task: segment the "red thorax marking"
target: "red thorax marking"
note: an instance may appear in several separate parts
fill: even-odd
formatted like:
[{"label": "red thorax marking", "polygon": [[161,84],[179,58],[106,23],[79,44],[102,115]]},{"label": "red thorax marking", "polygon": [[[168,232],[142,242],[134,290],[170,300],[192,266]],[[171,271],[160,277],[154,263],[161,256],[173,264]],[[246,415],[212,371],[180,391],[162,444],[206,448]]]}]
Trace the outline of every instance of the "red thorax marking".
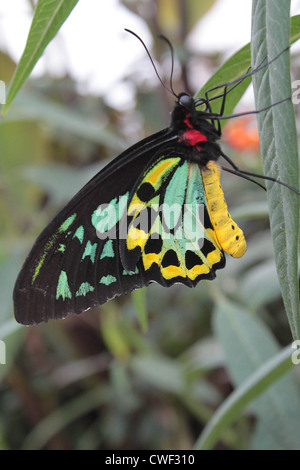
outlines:
[{"label": "red thorax marking", "polygon": [[189,116],[187,116],[184,121],[184,122],[189,130],[186,131],[180,136],[179,141],[181,142],[185,142],[192,146],[194,146],[200,143],[201,142],[205,142],[207,141],[207,137],[199,131],[195,129],[194,129],[189,120]]}]

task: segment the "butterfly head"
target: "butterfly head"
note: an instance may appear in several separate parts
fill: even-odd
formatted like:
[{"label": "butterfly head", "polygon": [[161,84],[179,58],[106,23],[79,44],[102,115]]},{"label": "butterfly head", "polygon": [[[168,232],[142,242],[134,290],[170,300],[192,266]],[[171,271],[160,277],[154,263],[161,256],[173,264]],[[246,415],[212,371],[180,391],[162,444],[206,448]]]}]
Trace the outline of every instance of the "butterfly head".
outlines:
[{"label": "butterfly head", "polygon": [[194,146],[201,143],[201,148],[203,142],[214,142],[220,138],[217,130],[213,123],[208,119],[207,112],[196,109],[196,103],[198,106],[198,100],[196,100],[190,95],[186,93],[180,93],[177,98],[172,115],[172,121],[171,125],[174,130],[178,132],[180,141],[184,141],[190,145]]},{"label": "butterfly head", "polygon": [[191,112],[195,112],[195,105],[193,97],[186,93],[182,93],[178,95],[177,103],[176,104],[180,107],[184,108],[186,111]]}]

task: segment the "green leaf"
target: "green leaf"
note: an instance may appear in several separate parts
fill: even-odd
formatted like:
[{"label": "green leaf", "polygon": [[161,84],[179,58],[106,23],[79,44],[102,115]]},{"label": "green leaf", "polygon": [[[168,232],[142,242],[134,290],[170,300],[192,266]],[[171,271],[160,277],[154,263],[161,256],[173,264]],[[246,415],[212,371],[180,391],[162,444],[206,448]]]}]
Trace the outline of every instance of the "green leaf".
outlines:
[{"label": "green leaf", "polygon": [[79,0],[39,0],[35,12],[24,51],[14,74],[6,101],[2,111],[2,115],[7,111],[16,95],[28,77],[36,63],[43,53],[46,47],[54,37]]},{"label": "green leaf", "polygon": [[214,331],[224,350],[227,366],[233,382],[237,388],[222,404],[204,430],[197,443],[199,449],[211,449],[219,439],[226,436],[225,431],[240,415],[251,402],[251,410],[257,415],[258,420],[270,437],[269,441],[276,442],[278,447],[284,449],[299,449],[300,405],[299,394],[291,375],[281,376],[294,366],[291,360],[292,350],[290,346],[279,352],[279,346],[271,333],[258,317],[256,317],[244,308],[236,304],[223,301],[215,310],[213,320]]},{"label": "green leaf", "polygon": [[276,450],[281,449],[280,444],[280,443],[276,441],[276,439],[273,434],[270,434],[268,430],[263,423],[259,422],[256,427],[253,434],[251,449],[248,450]]},{"label": "green leaf", "polygon": [[290,38],[290,42],[291,44],[300,38],[300,15],[296,15],[291,18]]},{"label": "green leaf", "polygon": [[110,129],[108,125],[100,126],[98,118],[87,116],[83,117],[81,112],[74,109],[70,110],[64,105],[59,103],[55,103],[51,100],[42,96],[36,92],[32,93],[24,92],[21,96],[17,98],[11,108],[8,116],[0,122],[0,126],[12,121],[33,121],[44,122],[57,132],[59,131],[67,133],[97,144],[101,144],[115,151],[122,151],[125,146],[125,141]]},{"label": "green leaf", "polygon": [[146,302],[146,290],[147,289],[143,288],[137,290],[132,293],[132,296],[137,313],[138,319],[140,324],[143,331],[144,332],[146,332],[148,328],[148,320]]},{"label": "green leaf", "polygon": [[[217,86],[227,83],[240,77],[246,73],[250,65],[250,44],[248,43],[225,62],[211,78],[206,83],[197,94],[196,97],[205,97],[205,92]],[[224,111],[224,115],[228,115],[232,113],[235,107],[251,82],[251,77],[249,77],[244,80],[231,92],[226,97],[226,102]],[[215,113],[220,111],[220,98],[211,103],[212,109]],[[223,88],[219,88],[209,94],[209,98],[217,95],[223,92]]]},{"label": "green leaf", "polygon": [[96,409],[106,403],[109,397],[110,391],[108,386],[102,384],[94,387],[88,391],[82,393],[75,398],[67,401],[66,403],[57,408],[37,424],[27,435],[22,447],[25,450],[30,450],[43,448],[50,439],[67,426],[70,425],[84,415],[94,409]]},{"label": "green leaf", "polygon": [[254,398],[258,396],[274,382],[284,374],[292,367],[290,345],[262,366],[253,374],[225,400],[215,413],[213,417],[203,431],[200,437],[194,447],[199,450],[208,450],[212,449],[225,430],[239,417],[248,404],[252,402]]},{"label": "green leaf", "polygon": [[[0,296],[1,300],[0,307],[0,325],[2,325],[6,320],[10,318],[12,307],[12,295],[13,285],[15,280],[17,276],[18,270],[20,266],[20,253],[16,253],[11,256],[9,256],[4,260],[0,264]],[[1,332],[0,337],[1,339]]]},{"label": "green leaf", "polygon": [[[214,313],[213,324],[216,336],[220,342],[224,351],[229,372],[234,384],[239,387],[271,358],[276,356],[279,352],[280,348],[270,331],[260,319],[247,310],[237,304],[224,302],[217,307]],[[298,437],[300,433],[300,403],[298,390],[290,374],[286,376],[269,387],[265,394],[253,402],[251,408],[259,420],[263,422],[269,433],[274,435],[276,441],[280,443],[282,449],[300,449],[300,445]],[[292,351],[290,347],[290,356]]]},{"label": "green leaf", "polygon": [[183,386],[185,382],[184,370],[179,363],[174,360],[160,356],[136,355],[131,359],[131,367],[135,374],[147,384],[161,391],[179,394],[183,391]]},{"label": "green leaf", "polygon": [[246,302],[248,306],[255,310],[259,307],[267,304],[280,298],[280,289],[275,266],[274,259],[272,258],[254,265],[246,271],[239,284],[239,296]]},{"label": "green leaf", "polygon": [[[212,88],[225,84],[240,77],[246,73],[251,63],[251,58],[250,43],[248,43],[227,60],[209,80],[205,84],[196,95],[196,97],[204,97],[206,92]],[[225,104],[224,115],[228,115],[232,114],[236,106],[245,92],[251,81],[251,77],[248,77],[231,92],[227,95]],[[300,38],[300,14],[291,18],[291,27],[290,42],[291,44]],[[220,112],[220,100],[216,100],[211,103],[213,112]],[[208,97],[212,97],[222,93],[223,89],[219,87],[218,89],[210,93]],[[224,125],[227,121],[223,121]]]},{"label": "green leaf", "polygon": [[6,442],[5,436],[2,429],[2,425],[0,428],[0,450],[8,450],[8,446]]},{"label": "green leaf", "polygon": [[[196,2],[193,0],[186,0],[186,12],[187,18],[186,18],[188,30],[189,32],[201,18],[213,7],[217,0],[203,0],[200,2]],[[169,8],[166,12],[166,21],[169,22],[170,14],[170,8],[174,10],[174,2],[170,1]],[[165,0],[161,0],[159,4],[165,4],[166,2]],[[180,11],[180,4],[177,5]],[[183,13],[180,12],[179,15]]]},{"label": "green leaf", "polygon": [[107,346],[109,350],[115,357],[124,359],[130,356],[130,346],[128,340],[124,323],[119,315],[119,311],[116,307],[115,302],[111,302],[104,304],[101,308],[101,316],[100,318],[101,332],[103,339]]},{"label": "green leaf", "polygon": [[[266,182],[270,216],[271,230],[277,270],[283,298],[292,333],[295,339],[300,338],[298,267],[299,213],[299,196],[281,185]],[[273,178],[277,178],[295,188],[299,189],[299,171],[296,128],[293,105],[290,100],[257,114],[264,174]],[[278,0],[267,2],[263,0],[253,0],[252,54],[255,59],[254,66],[262,61],[265,56],[268,62],[278,55],[289,44],[290,34],[289,3]],[[285,51],[271,64],[253,76],[253,81],[256,104],[256,109],[261,109],[291,96],[289,51]],[[298,37],[295,33],[295,26],[299,25],[299,17],[295,17],[292,31],[293,38]]]}]

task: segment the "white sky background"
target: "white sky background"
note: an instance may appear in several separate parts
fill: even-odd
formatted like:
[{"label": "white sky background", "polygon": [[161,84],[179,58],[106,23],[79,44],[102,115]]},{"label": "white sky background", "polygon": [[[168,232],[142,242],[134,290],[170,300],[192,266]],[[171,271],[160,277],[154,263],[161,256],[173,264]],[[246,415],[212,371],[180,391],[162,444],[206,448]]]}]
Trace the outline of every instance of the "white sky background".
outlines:
[{"label": "white sky background", "polygon": [[[60,30],[58,36],[49,45],[44,53],[45,57],[40,60],[31,75],[36,76],[46,72],[63,76],[67,71],[78,83],[79,90],[84,93],[105,94],[109,103],[126,106],[132,97],[132,90],[123,84],[118,83],[119,79],[128,73],[136,62],[145,56],[145,51],[137,40],[124,31],[124,26],[138,33],[151,49],[151,36],[143,19],[129,12],[116,0],[103,1],[95,0],[80,0]],[[250,41],[251,17],[251,0],[219,0],[194,29],[189,38],[189,45],[193,51],[207,53],[222,51],[226,57]],[[2,1],[0,5],[0,47],[11,55],[14,60],[18,61],[23,51],[32,18],[30,7],[27,0]],[[292,14],[300,14],[300,0],[292,0]],[[155,76],[149,61],[149,68],[145,73]]]}]

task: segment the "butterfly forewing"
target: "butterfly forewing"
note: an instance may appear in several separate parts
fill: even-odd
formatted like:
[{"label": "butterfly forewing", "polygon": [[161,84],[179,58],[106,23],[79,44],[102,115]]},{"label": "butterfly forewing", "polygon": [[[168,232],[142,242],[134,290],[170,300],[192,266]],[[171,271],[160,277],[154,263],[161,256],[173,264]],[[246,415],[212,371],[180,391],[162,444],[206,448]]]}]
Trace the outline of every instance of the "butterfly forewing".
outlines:
[{"label": "butterfly forewing", "polygon": [[161,138],[165,144],[173,135],[164,130],[134,146],[122,154],[93,178],[46,227],[37,239],[22,268],[15,285],[14,294],[14,306],[16,319],[20,322],[26,324],[38,323],[53,318],[63,318],[69,313],[79,313],[88,308],[103,303],[117,295],[127,293],[146,284],[142,274],[136,269],[132,272],[127,272],[121,264],[119,256],[119,218],[126,205],[130,191],[145,169],[156,155],[157,149],[161,147]]}]

